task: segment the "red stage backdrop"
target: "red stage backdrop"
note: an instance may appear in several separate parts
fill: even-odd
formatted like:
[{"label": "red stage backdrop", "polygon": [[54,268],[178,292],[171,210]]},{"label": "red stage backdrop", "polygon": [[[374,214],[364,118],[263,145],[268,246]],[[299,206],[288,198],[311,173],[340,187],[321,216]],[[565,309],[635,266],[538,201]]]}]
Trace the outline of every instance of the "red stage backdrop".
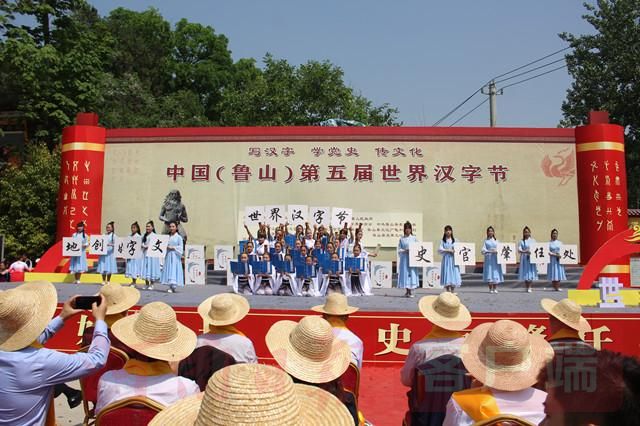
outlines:
[{"label": "red stage backdrop", "polygon": [[[369,364],[397,366],[403,363],[411,344],[423,338],[429,332],[430,324],[418,313],[378,312],[359,312],[349,318],[348,327],[365,342],[364,362]],[[620,352],[631,355],[640,356],[640,346],[638,340],[628,336],[637,336],[640,331],[640,322],[635,314],[584,314],[594,329],[585,335],[585,340],[593,344],[596,348]],[[240,322],[238,326],[254,343],[257,353],[264,363],[271,358],[264,341],[264,337],[273,323],[284,319],[297,321],[303,316],[313,314],[308,311],[252,310],[247,317]],[[479,324],[504,319],[509,319],[519,322],[532,333],[548,335],[548,322],[547,315],[538,313],[499,314],[491,313],[475,313],[469,331]],[[75,351],[80,347],[79,343],[85,327],[92,325],[92,319],[87,315],[82,314],[68,320],[67,325],[47,343],[47,347],[64,351]],[[176,308],[179,321],[188,326],[198,334],[202,334],[203,323],[195,307]]]}]

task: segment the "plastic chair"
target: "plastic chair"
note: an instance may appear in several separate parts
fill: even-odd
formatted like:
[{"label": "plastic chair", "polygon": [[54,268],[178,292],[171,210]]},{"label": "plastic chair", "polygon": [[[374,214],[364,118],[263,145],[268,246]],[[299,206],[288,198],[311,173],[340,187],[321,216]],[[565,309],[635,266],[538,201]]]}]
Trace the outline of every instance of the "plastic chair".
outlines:
[{"label": "plastic chair", "polygon": [[474,426],[535,426],[534,424],[523,418],[514,415],[506,414],[499,414],[499,415],[474,423]]},{"label": "plastic chair", "polygon": [[145,426],[165,407],[149,398],[137,396],[121,400],[108,405],[101,410],[96,419],[96,426],[119,426],[123,425],[132,426]]},{"label": "plastic chair", "polygon": [[359,396],[360,376],[360,372],[358,367],[354,364],[350,363],[347,369],[340,378],[342,385],[344,390],[352,393],[357,401]]},{"label": "plastic chair", "polygon": [[[95,406],[97,401],[98,391],[98,384],[100,379],[103,374],[109,371],[122,369],[129,358],[126,353],[116,348],[111,347],[107,359],[105,366],[94,374],[83,377],[79,379],[81,387],[83,400],[83,406],[85,414],[83,424],[87,425],[91,424],[91,420],[95,418]],[[90,346],[85,346],[77,352],[87,352]],[[91,408],[89,403],[92,404]]]}]

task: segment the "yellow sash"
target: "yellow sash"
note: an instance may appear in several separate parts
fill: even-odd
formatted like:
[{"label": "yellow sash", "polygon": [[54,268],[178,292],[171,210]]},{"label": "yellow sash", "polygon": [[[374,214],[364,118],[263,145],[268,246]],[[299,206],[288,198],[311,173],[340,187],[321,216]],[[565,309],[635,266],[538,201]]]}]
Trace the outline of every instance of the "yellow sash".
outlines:
[{"label": "yellow sash", "polygon": [[129,359],[124,366],[124,370],[128,373],[133,375],[142,376],[156,376],[168,374],[172,374],[173,372],[171,368],[167,362],[163,361],[146,362],[135,359]]},{"label": "yellow sash", "polygon": [[235,334],[243,336],[245,336],[245,334],[243,333],[233,325],[222,326],[218,326],[210,325],[209,328],[209,332],[213,334]]},{"label": "yellow sash", "polygon": [[325,315],[324,318],[326,321],[330,323],[333,328],[337,328],[346,329],[348,330],[348,327],[346,326],[346,322],[341,318],[337,316],[329,315]]},{"label": "yellow sash", "polygon": [[579,335],[579,331],[568,328],[562,328],[548,338],[548,341],[551,341],[561,339],[571,339],[582,340]]},{"label": "yellow sash", "polygon": [[447,330],[434,324],[432,328],[428,334],[423,339],[438,339],[449,338],[454,339],[463,337],[462,333],[458,331]]},{"label": "yellow sash", "polygon": [[486,387],[480,387],[478,388],[473,388],[453,393],[451,396],[464,412],[475,422],[488,419],[500,414],[500,411],[490,389]]}]

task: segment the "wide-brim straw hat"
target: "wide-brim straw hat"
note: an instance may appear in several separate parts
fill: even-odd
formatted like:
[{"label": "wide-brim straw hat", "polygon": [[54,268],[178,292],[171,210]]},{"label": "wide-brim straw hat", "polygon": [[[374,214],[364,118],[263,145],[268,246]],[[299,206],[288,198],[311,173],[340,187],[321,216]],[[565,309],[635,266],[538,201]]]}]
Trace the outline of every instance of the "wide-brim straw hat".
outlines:
[{"label": "wide-brim straw hat", "polygon": [[224,326],[234,324],[243,319],[250,312],[250,306],[248,300],[242,296],[235,294],[227,293],[223,293],[208,298],[201,303],[198,308],[198,313],[203,319],[205,323],[215,326]]},{"label": "wide-brim straw hat", "polygon": [[535,384],[540,371],[553,356],[553,350],[543,336],[530,334],[521,324],[510,320],[501,320],[494,323],[483,323],[474,328],[466,338],[461,351],[461,358],[465,367],[470,374],[485,385],[502,391],[516,391],[525,389]]},{"label": "wide-brim straw hat", "polygon": [[580,305],[569,299],[563,299],[557,302],[553,299],[545,298],[541,300],[541,305],[544,310],[555,318],[574,330],[586,332],[591,330],[591,327],[587,320],[582,315],[582,310]]},{"label": "wide-brim straw hat", "polygon": [[107,315],[111,315],[121,313],[127,311],[135,305],[140,299],[140,293],[135,287],[125,287],[116,283],[109,283],[101,287],[100,293],[105,296],[107,304]]},{"label": "wide-brim straw hat", "polygon": [[436,325],[447,330],[458,331],[466,329],[471,323],[471,316],[469,310],[462,304],[457,296],[449,292],[444,292],[437,296],[425,296],[420,299],[418,304],[420,312],[431,322]]},{"label": "wide-brim straw hat", "polygon": [[25,283],[8,290],[0,292],[0,350],[9,352],[22,349],[33,343],[44,330],[54,314],[57,304],[57,293],[55,287],[48,281],[34,281]]},{"label": "wide-brim straw hat", "polygon": [[268,349],[278,364],[287,372],[297,379],[310,383],[324,383],[329,382],[341,376],[346,370],[351,360],[351,352],[348,344],[334,337],[331,325],[325,320],[318,316],[308,316],[301,319],[299,323],[287,320],[276,322],[269,330],[265,338]]},{"label": "wide-brim straw hat", "polygon": [[352,314],[360,309],[357,307],[349,306],[347,297],[345,295],[338,293],[333,293],[328,295],[325,301],[325,305],[318,305],[311,308],[313,311],[325,314],[339,316]]},{"label": "wide-brim straw hat", "polygon": [[141,354],[154,359],[168,361],[179,361],[190,355],[196,347],[196,334],[191,330],[177,321],[175,311],[168,305],[162,302],[152,302],[142,307],[139,312],[116,321],[111,328],[114,335],[126,345]]},{"label": "wide-brim straw hat", "polygon": [[291,377],[283,371],[272,366],[257,364],[236,364],[217,371],[210,379],[204,392],[184,399],[166,408],[156,415],[149,426],[239,425],[353,425],[353,419],[344,404],[331,394],[317,387],[293,383]]}]

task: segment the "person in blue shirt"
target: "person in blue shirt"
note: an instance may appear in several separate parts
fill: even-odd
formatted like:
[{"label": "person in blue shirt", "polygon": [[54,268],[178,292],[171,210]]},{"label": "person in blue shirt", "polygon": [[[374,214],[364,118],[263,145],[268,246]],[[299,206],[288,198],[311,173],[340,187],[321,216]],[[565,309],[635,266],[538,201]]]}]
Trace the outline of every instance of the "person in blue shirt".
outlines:
[{"label": "person in blue shirt", "polygon": [[413,290],[419,287],[419,281],[417,269],[409,266],[409,246],[413,243],[418,242],[417,238],[412,234],[412,227],[411,222],[407,221],[403,226],[404,235],[400,238],[397,249],[399,257],[398,272],[398,288],[406,288],[405,297],[414,297]]},{"label": "person in blue shirt", "polygon": [[106,224],[106,240],[107,250],[106,254],[99,256],[97,268],[97,272],[102,275],[102,285],[109,283],[112,274],[117,273],[117,265],[115,251],[116,237],[114,233],[114,222],[112,221]]},{"label": "person in blue shirt", "polygon": [[551,240],[549,243],[549,251],[550,261],[547,267],[547,278],[551,281],[555,291],[560,291],[560,282],[566,280],[566,275],[564,267],[560,262],[562,246],[562,242],[558,240],[558,230],[554,228],[551,232]]},{"label": "person in blue shirt", "polygon": [[526,292],[531,293],[532,291],[532,282],[538,279],[537,269],[537,265],[531,262],[531,248],[536,242],[531,236],[530,227],[526,226],[523,229],[523,237],[519,244],[518,249],[520,254],[519,279],[525,282]]},{"label": "person in blue shirt", "polygon": [[499,242],[495,236],[495,231],[493,227],[489,226],[486,232],[486,238],[482,248],[482,252],[484,256],[483,273],[483,280],[488,284],[490,293],[498,294],[497,284],[504,282],[502,267],[498,262],[497,247]]},{"label": "person in blue shirt", "polygon": [[70,258],[70,272],[74,274],[75,281],[76,285],[80,283],[82,273],[87,272],[87,264],[86,249],[89,245],[88,236],[85,232],[85,226],[84,222],[79,222],[76,226],[76,232],[71,236],[81,240],[81,248],[79,256],[74,256]]},{"label": "person in blue shirt", "polygon": [[454,293],[454,288],[461,287],[461,276],[459,268],[455,263],[454,256],[455,251],[454,249],[455,239],[452,228],[449,224],[444,228],[444,232],[440,246],[438,251],[442,257],[441,264],[441,283],[445,288],[445,290]]},{"label": "person in blue shirt", "polygon": [[[144,260],[143,257],[138,257],[140,258],[128,259],[126,261],[125,277],[130,278],[132,281],[131,285],[135,286],[137,282],[137,279],[142,277],[143,267]],[[137,221],[131,225],[131,237],[141,237],[140,227]]]},{"label": "person in blue shirt", "polygon": [[153,284],[161,279],[161,274],[159,258],[149,256],[148,253],[150,239],[156,236],[153,220],[146,223],[146,231],[142,239],[143,261],[142,276],[145,281],[145,290],[153,290]]},{"label": "person in blue shirt", "polygon": [[170,222],[169,227],[170,237],[168,242],[167,251],[161,275],[161,283],[169,286],[168,293],[175,293],[177,287],[180,286],[180,287],[184,286],[184,274],[182,262],[182,257],[184,249],[184,245],[182,237],[178,232],[178,226],[176,222]]}]

